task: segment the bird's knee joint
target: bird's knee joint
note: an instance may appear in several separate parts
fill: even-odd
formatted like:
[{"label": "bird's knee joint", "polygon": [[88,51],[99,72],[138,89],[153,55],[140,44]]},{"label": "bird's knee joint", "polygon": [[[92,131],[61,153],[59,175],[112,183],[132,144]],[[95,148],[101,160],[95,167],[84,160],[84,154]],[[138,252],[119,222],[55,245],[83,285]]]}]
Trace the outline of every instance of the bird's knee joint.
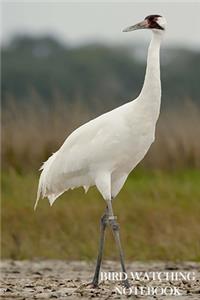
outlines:
[{"label": "bird's knee joint", "polygon": [[110,219],[109,217],[109,223],[113,231],[114,230],[115,231],[119,231],[120,227],[116,220],[116,216],[114,219]]},{"label": "bird's knee joint", "polygon": [[108,216],[105,214],[101,217],[100,221],[101,225],[105,226],[106,225],[107,225],[108,220]]}]

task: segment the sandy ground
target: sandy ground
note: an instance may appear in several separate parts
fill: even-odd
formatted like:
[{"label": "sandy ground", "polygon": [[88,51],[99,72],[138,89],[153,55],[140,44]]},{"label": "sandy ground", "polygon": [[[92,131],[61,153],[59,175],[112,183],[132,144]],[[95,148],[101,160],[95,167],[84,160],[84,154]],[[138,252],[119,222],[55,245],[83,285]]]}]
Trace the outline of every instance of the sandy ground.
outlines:
[{"label": "sandy ground", "polygon": [[[168,274],[179,272],[186,274],[189,272],[194,272],[195,276],[194,280],[183,279],[175,281],[169,280],[142,280],[130,280],[131,290],[124,290],[121,283],[114,281],[102,281],[97,289],[93,289],[88,285],[83,285],[91,280],[93,274],[95,263],[81,262],[76,261],[72,262],[49,260],[19,261],[5,260],[1,262],[1,286],[0,293],[1,299],[80,299],[117,299],[128,298],[119,294],[123,291],[129,294],[132,291],[131,299],[176,299],[177,296],[168,296],[176,287],[182,295],[178,299],[200,299],[200,264],[190,262],[178,264],[158,262],[146,263],[136,262],[127,264],[127,272],[129,275],[133,272],[168,272]],[[103,265],[102,271],[107,272],[119,272],[120,268],[119,263],[106,261]],[[158,287],[157,291],[157,295],[146,294],[149,287]],[[160,291],[167,291],[166,296],[159,296]],[[141,287],[145,288],[145,292],[141,292]]]}]

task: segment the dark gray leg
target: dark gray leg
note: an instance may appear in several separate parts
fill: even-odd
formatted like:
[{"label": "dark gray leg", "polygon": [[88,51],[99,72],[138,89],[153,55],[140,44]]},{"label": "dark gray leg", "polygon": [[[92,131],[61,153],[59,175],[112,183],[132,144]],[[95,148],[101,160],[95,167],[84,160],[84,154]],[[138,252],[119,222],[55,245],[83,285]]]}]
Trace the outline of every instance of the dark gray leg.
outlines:
[{"label": "dark gray leg", "polygon": [[[124,262],[124,257],[123,250],[121,244],[119,230],[120,229],[119,225],[116,220],[116,218],[113,214],[112,203],[111,201],[108,201],[108,207],[109,215],[108,220],[113,232],[115,240],[119,253],[120,257],[120,261],[122,270],[122,272],[127,273],[126,270]],[[128,279],[125,279],[123,283],[126,288],[129,288],[130,286]]]},{"label": "dark gray leg", "polygon": [[105,214],[101,217],[100,224],[100,236],[99,247],[98,254],[95,271],[92,283],[93,287],[97,287],[98,286],[99,276],[100,269],[102,260],[103,252],[104,243],[105,237],[105,231],[108,221],[108,208],[106,208]]}]

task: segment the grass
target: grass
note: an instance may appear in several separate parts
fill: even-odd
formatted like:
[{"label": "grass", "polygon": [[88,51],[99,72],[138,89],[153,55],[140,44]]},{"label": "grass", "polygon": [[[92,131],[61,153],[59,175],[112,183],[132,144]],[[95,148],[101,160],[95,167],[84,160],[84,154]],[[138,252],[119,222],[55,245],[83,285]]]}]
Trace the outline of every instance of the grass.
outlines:
[{"label": "grass", "polygon": [[[95,112],[81,102],[70,104],[59,98],[55,98],[55,102],[45,106],[42,100],[37,98],[34,94],[33,99],[29,99],[25,104],[18,105],[15,99],[7,101],[7,106],[3,109],[2,136],[2,156],[3,168],[13,168],[19,171],[38,169],[42,161],[44,161],[61,146],[66,137],[76,128],[87,121],[93,118],[98,114],[100,114],[105,110],[99,107]],[[200,132],[200,108],[191,101],[193,100],[183,101],[183,107],[177,108],[173,107],[173,111],[166,111],[162,112],[157,125],[156,136],[156,140],[145,158],[142,162],[142,166],[149,168],[164,169],[189,168],[200,168]]]},{"label": "grass", "polygon": [[[81,189],[67,192],[50,208],[46,199],[42,200],[37,211],[33,212],[39,174],[32,171],[39,168],[41,162],[46,160],[50,154],[58,149],[70,132],[96,115],[90,108],[78,102],[71,105],[59,97],[47,106],[34,94],[25,104],[17,105],[16,99],[7,99],[6,105],[3,109],[2,124],[2,162],[3,168],[2,179],[2,254],[4,258],[26,259],[35,257],[73,259],[92,259],[96,257],[98,242],[99,219],[103,212],[105,205],[104,201],[98,192],[92,187],[86,196]],[[135,170],[114,203],[115,213],[120,219],[122,238],[127,259],[134,260],[200,260],[200,154],[200,108],[190,100],[180,108],[173,107],[173,111],[162,112],[156,129],[156,140],[145,158],[140,165],[141,169]],[[117,253],[109,230],[105,254],[107,258],[116,259]],[[99,107],[97,113],[102,113],[104,109]]]},{"label": "grass", "polygon": [[[121,225],[122,240],[127,260],[189,260],[200,261],[200,190],[199,186],[200,178],[200,170],[164,171],[149,171],[142,169],[137,169],[130,177],[114,203],[114,210]],[[11,169],[2,173],[2,254],[3,258],[28,259],[36,257],[67,259],[95,259],[97,253],[99,224],[99,219],[103,212],[105,204],[100,195],[95,188],[91,188],[86,196],[81,189],[67,192],[50,208],[46,199],[40,201],[37,212],[33,210],[39,174],[28,172],[23,174]],[[107,234],[105,258],[114,259],[118,257],[110,230]]]}]

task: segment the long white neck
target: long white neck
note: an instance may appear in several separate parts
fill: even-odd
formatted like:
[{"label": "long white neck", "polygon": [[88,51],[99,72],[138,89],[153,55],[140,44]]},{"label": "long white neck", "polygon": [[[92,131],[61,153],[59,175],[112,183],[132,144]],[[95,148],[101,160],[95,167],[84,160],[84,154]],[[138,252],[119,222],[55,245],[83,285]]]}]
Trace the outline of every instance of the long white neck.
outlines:
[{"label": "long white neck", "polygon": [[153,32],[152,40],[151,40],[148,51],[147,64],[145,78],[144,82],[143,87],[139,96],[140,100],[141,101],[146,105],[153,108],[156,114],[159,114],[160,107],[161,93],[160,71],[160,46],[162,37],[161,34]]}]

